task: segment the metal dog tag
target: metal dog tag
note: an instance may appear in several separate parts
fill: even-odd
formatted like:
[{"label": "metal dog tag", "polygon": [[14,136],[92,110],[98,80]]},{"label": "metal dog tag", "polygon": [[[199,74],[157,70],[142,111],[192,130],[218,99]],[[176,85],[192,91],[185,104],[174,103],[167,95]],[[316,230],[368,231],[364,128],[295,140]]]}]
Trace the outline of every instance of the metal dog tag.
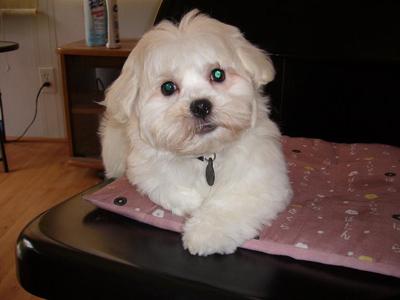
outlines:
[{"label": "metal dog tag", "polygon": [[207,162],[206,173],[206,180],[209,186],[212,186],[214,184],[215,180],[215,174],[213,166],[213,159],[211,158],[207,158],[209,159],[206,159],[208,163]]}]

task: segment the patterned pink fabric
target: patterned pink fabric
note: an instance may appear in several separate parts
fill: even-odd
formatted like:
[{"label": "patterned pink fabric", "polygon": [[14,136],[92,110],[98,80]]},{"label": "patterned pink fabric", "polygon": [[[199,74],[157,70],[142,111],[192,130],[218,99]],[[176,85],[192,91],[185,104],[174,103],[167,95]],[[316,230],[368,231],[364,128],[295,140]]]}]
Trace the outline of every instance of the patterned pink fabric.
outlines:
[{"label": "patterned pink fabric", "polygon": [[[343,266],[400,277],[400,182],[398,173],[400,168],[400,148],[378,144],[337,144],[315,139],[295,138],[283,137],[282,142],[294,191],[294,198],[286,210],[279,215],[272,225],[264,228],[258,238],[246,242],[241,247],[271,254],[285,255],[298,259]],[[151,202],[148,198],[137,193],[124,177],[85,198],[97,206],[161,228],[181,232],[184,219],[174,215]],[[127,199],[116,199],[121,196]]]}]

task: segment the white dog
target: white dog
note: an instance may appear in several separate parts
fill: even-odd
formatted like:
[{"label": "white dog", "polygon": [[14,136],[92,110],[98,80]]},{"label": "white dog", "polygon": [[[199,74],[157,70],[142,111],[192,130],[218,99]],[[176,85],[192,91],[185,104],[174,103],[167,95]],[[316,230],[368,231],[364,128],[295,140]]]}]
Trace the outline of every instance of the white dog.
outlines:
[{"label": "white dog", "polygon": [[101,127],[102,155],[107,177],[118,177],[126,174],[130,182],[154,202],[178,215],[187,217],[183,234],[183,244],[192,254],[207,255],[214,253],[229,254],[244,242],[256,236],[263,225],[270,223],[288,204],[291,194],[286,167],[280,144],[280,133],[277,127],[268,117],[267,99],[261,95],[261,87],[273,79],[274,69],[271,61],[265,53],[248,42],[237,28],[217,21],[194,10],[185,15],[178,26],[165,20],[145,34],[128,57],[121,74],[108,91],[104,103],[106,110]]}]

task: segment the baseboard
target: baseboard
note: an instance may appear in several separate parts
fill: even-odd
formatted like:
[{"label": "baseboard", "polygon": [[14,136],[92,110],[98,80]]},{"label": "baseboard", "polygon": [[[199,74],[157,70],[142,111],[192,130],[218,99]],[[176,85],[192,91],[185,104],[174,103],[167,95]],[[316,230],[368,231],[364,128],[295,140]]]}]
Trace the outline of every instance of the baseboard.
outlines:
[{"label": "baseboard", "polygon": [[[48,143],[46,142],[59,143],[66,143],[68,139],[64,138],[59,138],[41,137],[23,137],[17,142],[41,142]],[[6,142],[15,142],[15,141],[18,137],[11,136],[7,136],[6,138]]]}]

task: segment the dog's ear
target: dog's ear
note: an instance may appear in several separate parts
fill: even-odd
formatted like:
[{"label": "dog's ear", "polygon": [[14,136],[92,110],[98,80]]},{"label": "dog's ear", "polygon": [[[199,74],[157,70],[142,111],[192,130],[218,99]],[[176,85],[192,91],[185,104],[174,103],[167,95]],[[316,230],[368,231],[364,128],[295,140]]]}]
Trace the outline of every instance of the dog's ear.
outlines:
[{"label": "dog's ear", "polygon": [[101,104],[106,106],[106,116],[120,123],[125,123],[129,118],[134,108],[134,104],[139,92],[139,85],[140,69],[137,65],[137,62],[140,58],[140,50],[135,48],[128,57],[123,67],[120,75],[107,90],[105,99]]},{"label": "dog's ear", "polygon": [[258,48],[245,39],[242,34],[236,36],[236,50],[237,54],[243,65],[245,69],[251,76],[257,88],[268,83],[274,79],[275,74],[275,70],[272,61],[266,52]]}]

